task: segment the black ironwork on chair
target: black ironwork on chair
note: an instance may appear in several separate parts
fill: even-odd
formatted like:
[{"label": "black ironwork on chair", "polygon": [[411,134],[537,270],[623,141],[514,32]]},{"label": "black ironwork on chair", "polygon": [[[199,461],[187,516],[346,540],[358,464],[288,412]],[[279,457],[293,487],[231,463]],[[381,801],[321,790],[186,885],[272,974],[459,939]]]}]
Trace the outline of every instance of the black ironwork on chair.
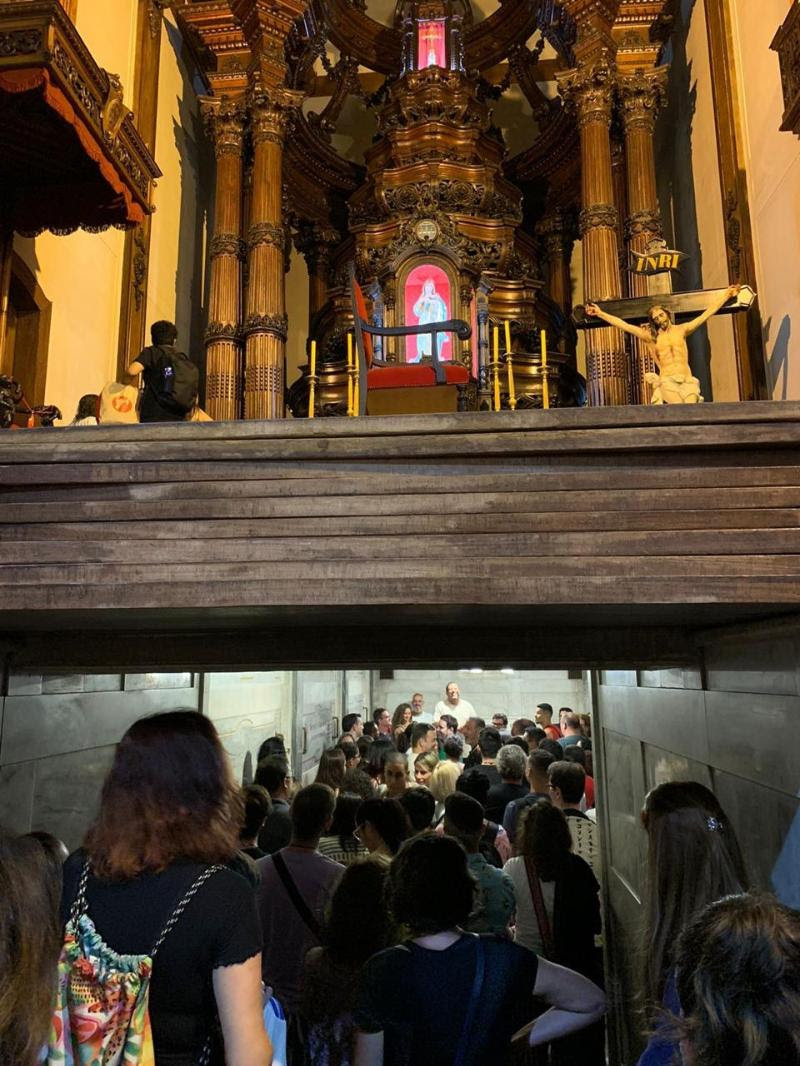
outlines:
[{"label": "black ironwork on chair", "polygon": [[[381,388],[448,385],[463,385],[469,381],[469,371],[458,363],[444,362],[439,358],[437,334],[453,333],[461,340],[469,340],[473,333],[469,323],[460,319],[451,319],[426,325],[386,327],[371,324],[367,318],[366,302],[356,277],[354,264],[350,263],[349,271],[355,338],[361,387],[358,414],[366,414],[369,389]],[[403,337],[431,335],[431,362],[395,365],[373,358],[372,337]],[[380,380],[385,375],[385,384]]]}]

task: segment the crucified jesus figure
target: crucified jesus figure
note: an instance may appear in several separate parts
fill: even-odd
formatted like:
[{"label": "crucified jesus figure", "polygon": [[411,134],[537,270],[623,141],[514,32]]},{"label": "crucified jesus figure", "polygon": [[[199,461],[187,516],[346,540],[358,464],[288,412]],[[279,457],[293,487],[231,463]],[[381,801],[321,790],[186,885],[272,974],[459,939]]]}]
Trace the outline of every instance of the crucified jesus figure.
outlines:
[{"label": "crucified jesus figure", "polygon": [[606,313],[595,303],[586,303],[585,310],[588,315],[597,317],[648,344],[652,349],[658,373],[649,373],[644,376],[652,388],[651,404],[678,403],[703,403],[699,380],[693,376],[689,363],[686,337],[695,331],[719,310],[729,299],[737,295],[741,287],[738,283],[728,287],[720,297],[698,316],[684,324],[675,324],[667,310],[657,304],[649,308],[649,324],[643,327],[632,325],[620,318]]}]

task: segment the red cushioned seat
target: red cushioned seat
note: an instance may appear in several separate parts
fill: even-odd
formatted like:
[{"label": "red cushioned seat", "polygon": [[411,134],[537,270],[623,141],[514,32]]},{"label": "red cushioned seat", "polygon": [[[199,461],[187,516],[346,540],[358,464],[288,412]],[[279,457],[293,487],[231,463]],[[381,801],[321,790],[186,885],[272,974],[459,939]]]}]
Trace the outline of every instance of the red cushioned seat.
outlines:
[{"label": "red cushioned seat", "polygon": [[[373,367],[367,371],[367,386],[369,391],[376,389],[420,387],[434,387],[436,383],[434,369],[430,364],[408,364],[386,367]],[[466,384],[469,380],[469,371],[461,364],[442,363],[448,385]]]}]

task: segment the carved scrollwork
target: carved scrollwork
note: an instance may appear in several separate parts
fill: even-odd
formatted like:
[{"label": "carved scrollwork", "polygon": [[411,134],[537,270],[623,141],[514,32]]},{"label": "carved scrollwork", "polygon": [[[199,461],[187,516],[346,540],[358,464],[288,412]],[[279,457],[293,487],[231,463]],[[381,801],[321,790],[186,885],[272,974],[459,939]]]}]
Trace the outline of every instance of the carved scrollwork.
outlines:
[{"label": "carved scrollwork", "polygon": [[85,110],[91,117],[96,127],[100,127],[104,102],[98,96],[94,94],[77,69],[66,51],[57,39],[54,45],[52,54],[53,62],[59,69],[69,83],[72,90]]},{"label": "carved scrollwork", "polygon": [[262,89],[257,89],[249,95],[250,118],[253,144],[257,146],[264,143],[283,144],[295,111],[302,106],[303,93],[295,90],[281,89],[268,92]]},{"label": "carved scrollwork", "polygon": [[625,235],[627,239],[645,234],[649,235],[662,236],[662,222],[660,214],[657,210],[643,210],[629,215],[625,223]]},{"label": "carved scrollwork", "polygon": [[243,99],[223,96],[219,98],[205,98],[201,104],[201,110],[207,134],[213,141],[217,158],[228,155],[241,156],[243,147],[246,110]]},{"label": "carved scrollwork", "polygon": [[251,226],[248,232],[247,243],[251,249],[261,245],[268,245],[273,246],[283,251],[286,244],[286,233],[283,226],[268,222],[260,222]]},{"label": "carved scrollwork", "polygon": [[244,328],[247,334],[262,333],[270,333],[275,335],[285,342],[288,336],[288,319],[286,315],[266,313],[262,314],[250,314],[246,320]]},{"label": "carved scrollwork", "polygon": [[652,135],[658,111],[665,101],[668,70],[668,66],[662,66],[649,71],[637,70],[633,73],[620,78],[618,82],[618,87],[622,117],[626,130],[640,128]]},{"label": "carved scrollwork", "polygon": [[616,229],[618,225],[618,213],[615,206],[608,204],[593,204],[581,210],[579,217],[579,231],[582,237],[589,230],[602,227]]},{"label": "carved scrollwork", "polygon": [[42,32],[38,29],[31,29],[27,28],[0,33],[0,58],[34,54],[42,49]]},{"label": "carved scrollwork", "polygon": [[243,331],[241,326],[235,324],[213,321],[208,323],[205,333],[205,339],[207,344],[222,340],[236,342],[240,341],[243,335]]},{"label": "carved scrollwork", "polygon": [[134,232],[133,236],[134,252],[132,264],[133,273],[132,286],[136,312],[141,311],[143,305],[145,294],[144,286],[147,269],[147,247],[141,225]]},{"label": "carved scrollwork", "polygon": [[591,123],[610,124],[615,83],[616,69],[610,50],[603,48],[591,62],[556,75],[559,90],[567,105],[575,111],[579,128]]},{"label": "carved scrollwork", "polygon": [[246,255],[246,244],[238,235],[227,233],[218,233],[211,239],[209,247],[210,255],[212,259],[222,256],[234,256],[243,261]]},{"label": "carved scrollwork", "polygon": [[738,216],[739,210],[738,198],[735,189],[729,189],[726,194],[725,209],[725,228],[726,242],[729,258],[731,274],[735,279],[739,276],[741,264],[741,223]]}]

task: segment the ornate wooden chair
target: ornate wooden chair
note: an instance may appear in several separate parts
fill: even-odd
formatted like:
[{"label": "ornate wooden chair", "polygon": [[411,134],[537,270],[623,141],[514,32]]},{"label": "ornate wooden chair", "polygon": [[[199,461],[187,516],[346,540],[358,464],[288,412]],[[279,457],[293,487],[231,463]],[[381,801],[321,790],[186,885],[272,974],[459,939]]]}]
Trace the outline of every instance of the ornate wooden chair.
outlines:
[{"label": "ornate wooden chair", "polygon": [[[459,363],[444,362],[439,358],[437,334],[453,333],[461,340],[469,340],[473,330],[465,320],[453,319],[426,325],[389,327],[375,326],[368,321],[366,303],[352,263],[350,267],[350,282],[360,386],[359,414],[384,414],[446,412],[458,410],[458,389],[467,385],[470,379],[469,370]],[[426,334],[431,336],[431,362],[394,365],[375,359],[371,337],[405,337]]]}]

